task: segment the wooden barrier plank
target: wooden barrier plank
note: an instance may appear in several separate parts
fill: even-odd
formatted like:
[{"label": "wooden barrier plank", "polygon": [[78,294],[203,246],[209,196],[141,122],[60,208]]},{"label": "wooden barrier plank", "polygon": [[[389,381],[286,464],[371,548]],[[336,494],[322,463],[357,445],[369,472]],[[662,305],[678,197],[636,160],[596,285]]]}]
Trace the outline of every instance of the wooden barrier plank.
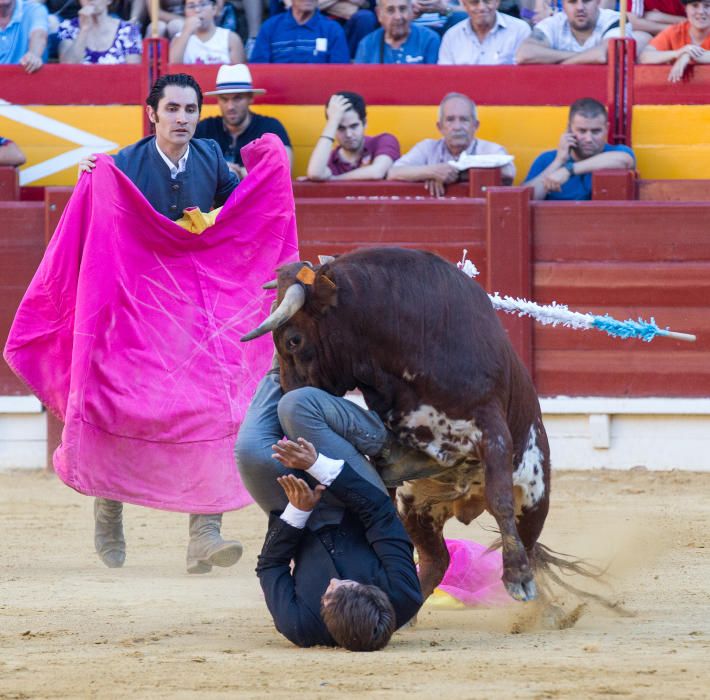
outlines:
[{"label": "wooden barrier plank", "polygon": [[536,350],[536,385],[541,396],[585,396],[640,397],[660,396],[675,397],[700,397],[707,396],[710,383],[710,352],[688,354],[681,362],[673,348],[659,354],[643,348],[630,352],[619,352],[613,349],[591,353],[568,350]]},{"label": "wooden barrier plank", "polygon": [[707,234],[710,211],[708,204],[676,202],[653,203],[649,202],[572,202],[568,203],[536,202],[533,204],[534,256],[536,261],[659,261],[693,262],[710,260],[710,238]]},{"label": "wooden barrier plank", "polygon": [[[382,180],[368,180],[366,181],[327,181],[323,182],[293,181],[293,190],[295,199],[310,198],[379,197],[386,198],[394,198],[403,197],[429,200],[434,199],[428,195],[423,183],[418,183]],[[454,183],[448,186],[445,199],[453,197],[469,197],[469,183]]]},{"label": "wooden barrier plank", "polygon": [[602,309],[614,305],[652,305],[661,299],[664,306],[684,307],[694,303],[703,303],[710,298],[710,262],[621,262],[536,262],[534,273],[534,299],[541,303],[560,302],[574,308],[581,304]]},{"label": "wooden barrier plank", "polygon": [[[0,232],[0,347],[4,345],[18,305],[42,257],[44,250],[44,206],[40,203],[10,202],[0,202],[0,218],[3,222]],[[31,393],[6,364],[4,359],[0,359],[0,396],[27,395]]]},{"label": "wooden barrier plank", "polygon": [[638,180],[636,184],[637,192],[637,199],[644,201],[672,201],[695,202],[710,202],[710,180],[689,180]]}]

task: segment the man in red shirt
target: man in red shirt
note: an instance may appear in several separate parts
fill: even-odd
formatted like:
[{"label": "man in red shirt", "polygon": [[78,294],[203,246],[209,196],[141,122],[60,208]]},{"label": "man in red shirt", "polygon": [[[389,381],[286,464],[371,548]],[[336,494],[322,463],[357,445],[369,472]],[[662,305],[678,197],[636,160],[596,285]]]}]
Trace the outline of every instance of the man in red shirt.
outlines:
[{"label": "man in red shirt", "polygon": [[[383,133],[376,136],[366,136],[366,107],[363,98],[358,94],[350,92],[339,92],[331,96],[326,107],[327,122],[315,146],[310,158],[307,171],[307,178],[311,180],[365,180],[384,179],[393,163],[400,157],[400,148],[396,137],[388,133]],[[338,147],[332,149],[336,142]]]},{"label": "man in red shirt", "polygon": [[642,52],[639,59],[641,63],[651,64],[674,63],[667,79],[672,83],[681,80],[686,69],[691,62],[710,64],[710,0],[683,0],[687,19],[683,22],[669,26],[652,39],[650,43]]}]

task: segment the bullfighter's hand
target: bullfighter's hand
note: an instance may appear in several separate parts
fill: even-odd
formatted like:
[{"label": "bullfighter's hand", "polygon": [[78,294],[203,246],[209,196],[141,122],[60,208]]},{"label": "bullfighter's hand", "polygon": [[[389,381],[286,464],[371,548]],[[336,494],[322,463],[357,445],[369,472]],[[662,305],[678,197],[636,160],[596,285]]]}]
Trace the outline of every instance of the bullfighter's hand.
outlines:
[{"label": "bullfighter's hand", "polygon": [[546,192],[557,192],[561,191],[561,187],[570,179],[570,172],[565,168],[559,168],[543,178],[543,182]]},{"label": "bullfighter's hand", "polygon": [[90,155],[85,158],[79,161],[78,168],[78,177],[83,172],[91,173],[96,166],[96,155]]},{"label": "bullfighter's hand", "polygon": [[298,438],[296,442],[284,438],[272,446],[272,456],[285,466],[292,469],[306,470],[314,464],[317,458],[317,453],[314,446],[309,442],[303,438]]},{"label": "bullfighter's hand", "polygon": [[318,503],[325,488],[326,487],[319,483],[313,491],[304,480],[290,474],[276,479],[283,489],[287,497],[290,504],[302,511],[312,511]]}]

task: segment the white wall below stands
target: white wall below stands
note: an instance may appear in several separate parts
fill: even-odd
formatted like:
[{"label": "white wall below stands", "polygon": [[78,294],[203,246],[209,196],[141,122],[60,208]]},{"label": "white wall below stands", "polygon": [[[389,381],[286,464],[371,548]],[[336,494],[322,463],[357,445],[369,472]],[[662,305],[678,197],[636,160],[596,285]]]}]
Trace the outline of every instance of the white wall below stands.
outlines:
[{"label": "white wall below stands", "polygon": [[[640,466],[653,470],[675,470],[710,471],[710,399],[618,398],[583,398],[558,397],[541,399],[544,420],[550,441],[553,469],[585,469],[602,468],[622,470]],[[44,467],[46,458],[46,414],[35,397],[0,397],[0,470]],[[361,404],[361,397],[353,394],[352,399]]]},{"label": "white wall below stands", "polygon": [[6,397],[0,396],[0,470],[24,468],[43,468],[46,464],[46,442],[47,438],[46,415],[40,403],[34,396]]},{"label": "white wall below stands", "polygon": [[593,468],[626,469],[641,465],[652,470],[675,470],[710,471],[710,399],[628,398],[630,399],[557,397],[541,400],[544,421],[551,445],[552,468],[571,469],[588,469]]}]

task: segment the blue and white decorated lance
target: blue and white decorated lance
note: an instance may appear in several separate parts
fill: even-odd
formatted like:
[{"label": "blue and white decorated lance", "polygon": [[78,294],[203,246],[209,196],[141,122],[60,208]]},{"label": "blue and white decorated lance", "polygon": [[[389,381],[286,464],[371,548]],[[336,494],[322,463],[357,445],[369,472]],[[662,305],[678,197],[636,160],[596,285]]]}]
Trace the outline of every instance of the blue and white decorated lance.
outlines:
[{"label": "blue and white decorated lance", "polygon": [[[649,322],[642,319],[620,321],[608,315],[597,315],[572,311],[565,305],[554,302],[548,305],[539,304],[524,299],[501,295],[497,292],[488,295],[495,309],[523,316],[529,316],[543,325],[557,325],[586,330],[594,328],[605,332],[611,336],[623,338],[639,338],[648,343],[655,337],[660,336],[691,342],[696,341],[696,335],[674,331],[658,327],[653,318]],[[467,259],[467,250],[464,249],[462,259],[456,266],[472,279],[480,273],[474,263]]]}]

